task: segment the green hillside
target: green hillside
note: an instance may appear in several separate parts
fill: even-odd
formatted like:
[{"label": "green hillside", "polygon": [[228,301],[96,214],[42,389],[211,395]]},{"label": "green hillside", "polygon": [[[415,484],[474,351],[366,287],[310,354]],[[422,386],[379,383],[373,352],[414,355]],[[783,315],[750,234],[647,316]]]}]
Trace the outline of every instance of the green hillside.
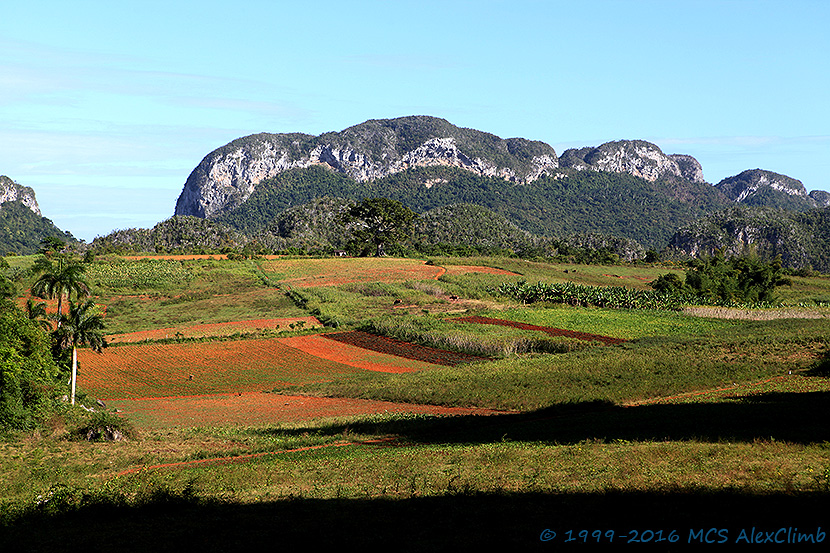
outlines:
[{"label": "green hillside", "polygon": [[65,232],[56,227],[51,220],[36,214],[29,208],[18,201],[11,201],[0,204],[0,250],[1,254],[12,253],[23,255],[36,253],[42,240],[47,237],[56,237],[67,243],[75,243],[75,239],[69,232]]},{"label": "green hillside", "polygon": [[496,177],[483,177],[463,169],[440,167],[413,168],[372,182],[360,183],[344,175],[318,167],[291,170],[261,182],[247,201],[232,211],[222,214],[215,219],[246,233],[256,233],[267,229],[283,210],[325,196],[339,197],[357,201],[367,197],[385,197],[399,201],[420,214],[444,206],[462,203],[482,206],[504,217],[523,230],[542,236],[565,236],[578,233],[602,233],[635,240],[648,248],[663,248],[678,227],[726,205],[724,197],[710,186],[687,183],[651,182],[626,174],[602,172],[562,170],[562,178],[545,176],[529,184],[514,184]]}]

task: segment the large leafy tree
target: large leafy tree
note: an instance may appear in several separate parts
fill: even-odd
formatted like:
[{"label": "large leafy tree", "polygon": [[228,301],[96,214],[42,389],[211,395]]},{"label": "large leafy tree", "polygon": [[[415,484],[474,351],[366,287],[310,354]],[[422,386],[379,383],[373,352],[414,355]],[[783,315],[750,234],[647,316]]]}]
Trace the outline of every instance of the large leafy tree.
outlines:
[{"label": "large leafy tree", "polygon": [[82,303],[76,304],[70,300],[67,315],[60,315],[58,328],[54,332],[55,339],[59,347],[65,350],[71,349],[72,353],[71,378],[71,404],[75,404],[75,396],[77,376],[77,346],[87,345],[97,352],[101,352],[107,345],[102,332],[105,325],[101,315],[92,299]]},{"label": "large leafy tree", "polygon": [[63,312],[62,308],[64,296],[71,300],[73,294],[77,297],[85,297],[90,295],[89,287],[84,278],[85,267],[82,263],[75,262],[62,255],[57,255],[54,259],[42,258],[36,263],[35,270],[42,272],[31,288],[32,294],[38,297],[46,299],[58,299],[57,311],[58,325],[62,324],[60,318]]},{"label": "large leafy tree", "polygon": [[59,371],[53,360],[50,352],[48,335],[24,314],[12,300],[0,299],[0,428],[22,428],[31,427],[44,417],[54,406],[54,398],[57,393],[57,379]]},{"label": "large leafy tree", "polygon": [[386,249],[397,244],[407,236],[411,234],[412,226],[416,216],[414,212],[398,201],[385,198],[367,198],[350,209],[345,216],[346,223],[351,227],[354,238],[352,244],[354,249],[362,253],[366,251],[365,245],[371,245],[375,256],[381,256],[386,255]]}]

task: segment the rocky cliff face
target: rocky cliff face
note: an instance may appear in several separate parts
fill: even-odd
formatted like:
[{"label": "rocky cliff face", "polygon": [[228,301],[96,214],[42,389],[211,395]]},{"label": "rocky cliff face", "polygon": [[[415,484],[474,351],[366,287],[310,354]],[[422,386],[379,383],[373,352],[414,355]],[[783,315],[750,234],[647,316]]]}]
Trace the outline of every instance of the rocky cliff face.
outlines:
[{"label": "rocky cliff face", "polygon": [[784,207],[807,209],[819,206],[819,202],[808,194],[804,184],[799,180],[773,172],[758,169],[744,171],[735,176],[724,179],[714,186],[735,202],[750,205],[768,205],[773,201]]},{"label": "rocky cliff face", "polygon": [[252,194],[259,182],[290,169],[321,165],[345,174],[360,182],[381,178],[411,167],[442,165],[462,168],[482,175],[499,177],[516,182],[530,182],[558,167],[558,159],[553,148],[544,143],[517,138],[505,140],[490,134],[454,126],[442,119],[422,116],[385,120],[372,120],[337,133],[327,133],[316,137],[303,134],[259,134],[236,140],[206,156],[189,177],[177,202],[175,214],[211,217],[241,204]]},{"label": "rocky cliff face", "polygon": [[23,186],[15,182],[10,178],[6,176],[0,175],[0,204],[10,201],[18,201],[40,216],[42,215],[36,200],[34,190],[28,187]]},{"label": "rocky cliff face", "polygon": [[692,156],[679,154],[665,155],[657,145],[641,140],[623,140],[603,144],[599,146],[566,150],[560,158],[560,165],[578,170],[591,170],[626,173],[639,177],[652,182],[663,177],[674,177],[681,178],[697,183],[705,183],[700,163]]}]

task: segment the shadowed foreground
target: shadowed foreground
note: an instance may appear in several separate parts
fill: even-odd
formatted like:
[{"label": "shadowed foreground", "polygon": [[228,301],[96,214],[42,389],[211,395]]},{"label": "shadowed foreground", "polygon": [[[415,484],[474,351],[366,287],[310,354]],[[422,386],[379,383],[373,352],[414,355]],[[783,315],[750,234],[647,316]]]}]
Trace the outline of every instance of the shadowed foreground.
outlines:
[{"label": "shadowed foreground", "polygon": [[[159,497],[142,508],[92,504],[73,513],[50,517],[35,514],[0,533],[2,549],[23,545],[26,551],[109,550],[122,552],[199,550],[210,551],[246,551],[255,546],[271,551],[289,546],[308,547],[355,545],[385,545],[398,551],[491,550],[497,546],[514,546],[521,550],[551,550],[563,546],[599,542],[610,550],[631,545],[643,548],[642,542],[627,543],[635,539],[648,540],[654,549],[665,551],[684,549],[691,543],[742,544],[753,532],[786,540],[796,529],[808,539],[819,540],[830,524],[830,493],[809,495],[746,495],[739,492],[676,492],[655,493],[555,494],[462,494],[428,498],[353,500],[288,500],[250,505],[208,504],[184,497]],[[829,543],[825,535],[822,543],[811,546],[817,550]],[[589,531],[580,538],[580,530]]]}]

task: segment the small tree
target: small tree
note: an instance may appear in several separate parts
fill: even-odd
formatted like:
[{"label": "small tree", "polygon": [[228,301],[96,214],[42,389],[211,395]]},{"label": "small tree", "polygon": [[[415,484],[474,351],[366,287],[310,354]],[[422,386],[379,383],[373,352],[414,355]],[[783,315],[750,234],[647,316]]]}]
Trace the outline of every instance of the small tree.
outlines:
[{"label": "small tree", "polygon": [[48,258],[51,258],[55,254],[61,252],[66,246],[64,242],[55,236],[46,236],[41,240],[39,252]]},{"label": "small tree", "polygon": [[386,248],[396,244],[410,234],[413,222],[416,217],[415,213],[398,201],[385,198],[368,198],[353,207],[344,215],[344,222],[354,227],[352,231],[354,238],[353,246],[360,244],[370,244],[374,250],[376,256],[382,256],[386,254]]},{"label": "small tree", "polygon": [[70,300],[67,315],[60,315],[58,328],[53,334],[56,341],[60,348],[65,350],[72,349],[71,382],[71,404],[75,404],[75,396],[77,376],[77,347],[81,345],[88,345],[95,351],[100,353],[107,344],[101,332],[105,326],[103,319],[92,299],[80,304],[76,304]]},{"label": "small tree", "polygon": [[46,258],[39,259],[35,266],[36,270],[44,272],[31,287],[32,295],[45,299],[51,299],[58,298],[57,312],[58,326],[61,324],[62,307],[64,294],[69,300],[73,293],[78,297],[82,296],[86,297],[90,295],[89,287],[84,278],[85,266],[79,263],[73,262],[61,254],[53,261]]}]

